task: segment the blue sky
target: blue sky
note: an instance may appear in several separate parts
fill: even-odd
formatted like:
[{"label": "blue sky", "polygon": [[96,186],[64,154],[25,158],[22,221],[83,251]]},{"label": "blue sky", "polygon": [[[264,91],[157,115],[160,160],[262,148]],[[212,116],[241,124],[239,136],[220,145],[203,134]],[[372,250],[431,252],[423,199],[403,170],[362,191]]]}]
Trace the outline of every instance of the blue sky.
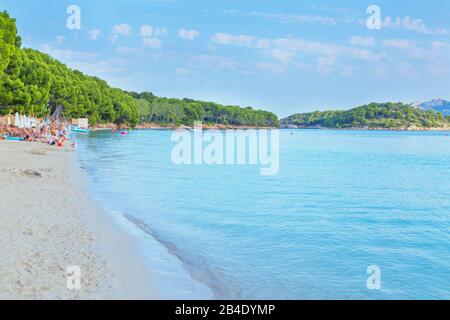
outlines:
[{"label": "blue sky", "polygon": [[[160,96],[195,98],[222,103],[267,109],[283,117],[293,113],[316,110],[349,108],[371,102],[428,100],[435,97],[450,98],[450,1],[435,0],[432,5],[425,1],[386,0],[381,1],[349,0],[331,1],[301,1],[229,0],[225,1],[149,0],[70,1],[52,0],[0,0],[0,9],[5,9],[17,19],[24,46],[44,51],[72,67],[107,80],[111,85],[132,91],[151,91]],[[73,4],[81,8],[81,30],[70,30],[66,27],[67,7]],[[381,10],[381,30],[369,30],[366,25],[368,5],[377,4]]]}]

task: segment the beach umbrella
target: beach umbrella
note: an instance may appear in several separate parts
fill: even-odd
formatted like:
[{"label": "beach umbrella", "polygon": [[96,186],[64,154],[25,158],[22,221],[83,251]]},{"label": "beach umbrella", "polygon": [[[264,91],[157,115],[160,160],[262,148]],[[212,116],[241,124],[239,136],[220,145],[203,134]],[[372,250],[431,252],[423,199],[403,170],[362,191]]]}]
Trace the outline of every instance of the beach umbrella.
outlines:
[{"label": "beach umbrella", "polygon": [[20,115],[19,118],[19,123],[18,127],[21,128],[25,127],[24,126],[24,116]]},{"label": "beach umbrella", "polygon": [[19,125],[20,120],[19,115],[18,113],[15,113],[14,120],[14,126],[18,127]]}]

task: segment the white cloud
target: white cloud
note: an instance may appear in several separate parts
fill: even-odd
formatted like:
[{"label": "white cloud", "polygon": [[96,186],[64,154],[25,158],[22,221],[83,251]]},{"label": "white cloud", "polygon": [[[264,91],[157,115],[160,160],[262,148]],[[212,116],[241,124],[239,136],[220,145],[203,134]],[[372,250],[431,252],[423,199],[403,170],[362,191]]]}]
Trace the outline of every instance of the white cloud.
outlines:
[{"label": "white cloud", "polygon": [[429,43],[425,42],[421,42],[405,39],[387,39],[382,42],[382,47],[388,50],[391,64],[391,69],[405,77],[412,80],[419,79],[422,75],[439,76],[444,76],[450,74],[450,43],[439,41],[433,41]]},{"label": "white cloud", "polygon": [[327,75],[331,74],[334,70],[336,62],[336,57],[332,56],[328,56],[326,57],[319,57],[317,60],[317,67],[316,65],[317,70],[320,74]]},{"label": "white cloud", "polygon": [[349,77],[352,76],[354,69],[354,67],[345,65],[341,65],[340,67],[340,71],[341,75],[345,77]]},{"label": "white cloud", "polygon": [[235,14],[243,16],[254,16],[277,21],[283,23],[308,24],[332,25],[336,25],[340,20],[339,18],[325,16],[319,15],[313,15],[291,14],[277,14],[265,12],[255,11],[226,10],[225,9],[224,13],[229,14]]},{"label": "white cloud", "polygon": [[221,45],[232,45],[244,47],[263,49],[266,49],[270,47],[271,41],[263,38],[259,39],[255,37],[248,35],[233,35],[225,33],[217,33],[212,36],[211,40],[215,43]]},{"label": "white cloud", "polygon": [[[223,33],[217,33],[212,37],[212,41],[216,44],[221,45],[231,45],[259,50],[263,50],[262,53],[276,60],[279,64],[275,64],[267,62],[258,65],[257,69],[279,73],[286,72],[299,68],[303,71],[315,71],[320,74],[327,75],[337,71],[343,76],[347,77],[353,74],[357,61],[368,63],[374,67],[386,58],[386,52],[377,52],[364,48],[348,45],[341,45],[324,42],[306,40],[299,38],[260,39],[256,37],[248,35],[234,35]],[[351,41],[354,45],[375,46],[375,40],[368,38],[358,38],[354,37]],[[297,61],[296,56],[302,56],[302,61]],[[310,60],[309,64],[305,64],[305,59]],[[288,64],[290,68],[286,68]]]},{"label": "white cloud", "polygon": [[[334,26],[338,24],[344,24],[348,25],[353,24],[365,24],[365,17],[361,18],[359,11],[347,9],[343,10],[325,10],[330,12],[332,11],[338,15],[336,16],[328,16],[313,14],[310,15],[306,14],[284,13],[275,13],[256,11],[245,11],[233,9],[228,10],[224,10],[223,13],[228,14],[259,17],[276,21],[283,23],[300,24],[312,24],[330,26]],[[425,34],[446,35],[450,33],[450,30],[445,28],[431,28],[426,25],[422,19],[413,18],[409,16],[401,17],[393,17],[387,16],[382,23],[382,26],[386,28],[401,29]]]},{"label": "white cloud", "polygon": [[375,68],[373,72],[377,78],[384,80],[388,79],[389,77],[389,66],[386,64],[378,64]]},{"label": "white cloud", "polygon": [[131,34],[131,27],[127,24],[121,24],[119,25],[115,25],[113,28],[113,34],[117,34],[127,36]]},{"label": "white cloud", "polygon": [[192,40],[194,40],[199,34],[200,33],[194,30],[179,29],[178,32],[179,37],[183,39]]},{"label": "white cloud", "polygon": [[424,23],[422,19],[414,19],[408,16],[402,17],[393,18],[388,15],[384,20],[382,24],[383,27],[394,29],[402,29],[417,32],[423,34],[447,35],[450,32],[446,29],[442,28],[431,29]]},{"label": "white cloud", "polygon": [[68,62],[69,67],[80,71],[90,75],[94,75],[100,77],[104,79],[108,79],[111,74],[126,74],[129,70],[129,59],[115,59],[102,60],[94,61],[81,61],[77,60]]},{"label": "white cloud", "polygon": [[380,55],[375,54],[371,51],[365,49],[361,49],[348,46],[344,46],[322,42],[310,41],[297,38],[284,38],[280,39],[272,40],[272,45],[276,48],[293,52],[300,52],[315,55],[350,57],[360,60],[376,62],[380,59]]},{"label": "white cloud", "polygon": [[339,72],[342,76],[346,77],[350,77],[353,73],[354,67],[347,65],[340,59],[334,56],[324,56],[318,58],[316,65],[316,70],[319,74],[327,76],[335,72]]},{"label": "white cloud", "polygon": [[56,59],[68,61],[67,60],[79,59],[83,60],[95,58],[97,55],[96,53],[84,51],[64,50],[55,49],[50,45],[45,43],[42,47],[42,51]]},{"label": "white cloud", "polygon": [[269,19],[276,20],[283,23],[309,24],[332,25],[336,25],[338,21],[337,18],[318,15],[310,15],[288,14],[274,14],[262,12],[253,12],[249,14]]},{"label": "white cloud", "polygon": [[414,58],[425,58],[430,55],[427,51],[419,47],[417,43],[414,41],[403,39],[389,39],[382,41],[382,46],[386,48],[393,49],[401,50],[402,51],[407,55]]},{"label": "white cloud", "polygon": [[[389,73],[400,75],[408,79],[419,79],[422,74],[432,74],[445,75],[450,73],[450,43],[440,41],[428,42],[420,42],[404,39],[389,39],[377,41],[372,37],[353,36],[349,40],[349,45],[317,41],[313,41],[291,37],[271,39],[264,39],[249,35],[234,35],[226,33],[215,33],[211,39],[211,43],[217,46],[223,45],[234,46],[259,50],[263,56],[274,59],[273,63],[269,61],[262,61],[251,64],[257,69],[276,74],[291,72],[297,69],[296,65],[300,63],[307,64],[303,70],[326,75],[337,73],[345,77],[350,76],[356,72],[367,72],[381,79],[386,79],[390,77]],[[407,21],[402,23],[402,28],[409,28],[425,32],[418,22]],[[234,60],[228,69],[237,68],[237,64]],[[212,64],[208,59],[207,63]]]},{"label": "white cloud", "polygon": [[57,44],[61,44],[64,43],[64,42],[66,38],[63,36],[58,36],[60,35],[56,36],[56,42]]},{"label": "white cloud", "polygon": [[121,47],[117,47],[116,50],[116,51],[118,54],[127,55],[132,55],[139,56],[144,54],[143,50],[138,48]]},{"label": "white cloud", "polygon": [[431,44],[431,48],[429,53],[428,54],[434,58],[435,57],[439,57],[450,58],[450,44],[440,41],[433,41]]},{"label": "white cloud", "polygon": [[403,62],[398,66],[399,68],[400,73],[410,79],[415,80],[419,78],[419,74],[410,63]]},{"label": "white cloud", "polygon": [[[282,50],[280,51],[273,51],[277,54],[277,58],[280,58],[280,55],[283,51],[292,53],[299,52],[315,55],[328,56],[347,56],[355,58],[359,60],[374,61],[378,61],[381,57],[366,49],[357,48],[349,46],[344,46],[322,42],[311,41],[298,38],[281,38],[273,40],[263,39],[259,39],[255,37],[247,35],[234,35],[223,33],[217,33],[212,37],[212,41],[217,44],[224,45],[233,45],[237,46],[261,49],[264,48],[266,49],[270,47],[273,50]],[[283,59],[286,60],[286,53]]]},{"label": "white cloud", "polygon": [[409,50],[414,49],[417,47],[416,42],[410,40],[402,39],[386,39],[388,40],[383,40],[382,45],[389,48],[393,48],[404,49]]},{"label": "white cloud", "polygon": [[147,25],[142,25],[140,29],[140,33],[141,37],[163,37],[167,36],[168,32],[169,31],[165,28],[157,28]]},{"label": "white cloud", "polygon": [[447,44],[443,42],[439,41],[433,41],[432,44],[432,49],[435,50],[441,50],[447,48],[449,48],[450,46]]},{"label": "white cloud", "polygon": [[96,41],[99,37],[101,35],[101,31],[97,29],[93,29],[88,32],[89,38],[94,41]]},{"label": "white cloud", "polygon": [[448,76],[450,73],[450,63],[441,63],[439,62],[437,63],[425,65],[427,70],[431,75],[436,77],[441,76]]},{"label": "white cloud", "polygon": [[358,46],[369,47],[373,47],[375,44],[375,39],[372,37],[364,37],[354,36],[350,39],[350,43],[353,45]]},{"label": "white cloud", "polygon": [[232,59],[226,57],[218,56],[204,55],[200,55],[195,57],[191,63],[193,65],[198,65],[213,70],[235,70],[237,67],[237,63]]},{"label": "white cloud", "polygon": [[312,54],[320,54],[333,55],[342,54],[343,48],[337,45],[326,43],[309,41],[297,38],[281,38],[272,41],[273,45],[278,48],[286,50],[309,53]]},{"label": "white cloud", "polygon": [[287,64],[288,63],[293,59],[294,55],[293,53],[286,51],[278,49],[274,49],[267,52],[272,58],[283,64]]},{"label": "white cloud", "polygon": [[158,49],[162,47],[162,41],[156,38],[143,38],[142,41],[143,41],[143,45],[146,47],[154,49]]},{"label": "white cloud", "polygon": [[225,45],[235,45],[245,47],[250,47],[252,46],[254,41],[255,41],[255,37],[250,36],[246,35],[233,35],[225,33],[217,33],[212,36],[212,41],[218,44]]},{"label": "white cloud", "polygon": [[258,39],[255,44],[256,48],[262,49],[266,49],[269,48],[270,44],[270,41],[267,39]]},{"label": "white cloud", "polygon": [[[396,71],[406,78],[414,80],[419,79],[424,73],[433,76],[444,76],[450,74],[450,44],[442,41],[434,41],[426,44],[406,39],[387,39],[382,42],[383,47],[394,52],[391,56],[393,61],[392,66]],[[415,59],[414,63],[407,58]]]},{"label": "white cloud", "polygon": [[153,33],[153,27],[148,25],[142,25],[140,28],[140,33],[141,37],[151,37]]}]

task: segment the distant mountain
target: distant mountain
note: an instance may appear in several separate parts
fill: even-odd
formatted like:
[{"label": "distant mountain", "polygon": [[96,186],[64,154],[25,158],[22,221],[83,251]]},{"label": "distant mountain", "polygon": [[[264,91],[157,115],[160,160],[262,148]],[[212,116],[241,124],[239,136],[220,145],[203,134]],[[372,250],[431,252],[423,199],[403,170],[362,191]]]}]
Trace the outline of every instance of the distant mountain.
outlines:
[{"label": "distant mountain", "polygon": [[296,114],[281,120],[281,126],[284,128],[325,128],[348,129],[402,129],[407,130],[446,129],[450,128],[450,117],[443,117],[442,115],[431,110],[427,111],[421,109],[414,106],[400,103],[370,103],[372,104],[362,106],[345,111],[341,110],[335,111],[319,111],[306,113]]},{"label": "distant mountain", "polygon": [[434,99],[428,102],[426,102],[420,103],[420,102],[413,104],[416,106],[420,108],[425,111],[432,110],[436,112],[440,112],[445,116],[450,116],[450,102],[442,99]]}]

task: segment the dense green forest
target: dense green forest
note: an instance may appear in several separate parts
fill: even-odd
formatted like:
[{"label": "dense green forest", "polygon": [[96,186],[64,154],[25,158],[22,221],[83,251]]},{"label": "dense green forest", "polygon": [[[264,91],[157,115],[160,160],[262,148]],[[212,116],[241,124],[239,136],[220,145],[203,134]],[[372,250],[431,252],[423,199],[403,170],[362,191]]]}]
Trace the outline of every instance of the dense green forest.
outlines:
[{"label": "dense green forest", "polygon": [[112,122],[134,126],[139,122],[151,122],[159,124],[181,124],[192,125],[194,121],[199,120],[206,122],[231,125],[278,126],[279,122],[277,117],[272,113],[234,106],[223,106],[214,103],[197,101],[186,99],[177,99],[159,98],[150,93],[129,93],[119,89],[112,88],[104,81],[96,77],[87,76],[76,70],[72,70],[63,64],[47,55],[35,50],[21,48],[21,39],[17,34],[16,21],[10,17],[7,12],[0,12],[0,114],[7,114],[17,112],[33,114],[39,117],[46,116],[60,104],[64,107],[64,112],[68,118],[88,117],[90,124],[105,123]]},{"label": "dense green forest", "polygon": [[348,128],[376,128],[397,129],[415,126],[425,128],[433,128],[444,127],[445,125],[450,126],[450,117],[444,117],[441,113],[437,113],[433,111],[424,111],[418,108],[400,103],[370,103],[372,104],[362,106],[346,111],[319,111],[307,113],[296,114],[282,120],[282,126],[287,126],[292,125],[300,127]]},{"label": "dense green forest", "polygon": [[184,99],[166,98],[158,97],[149,92],[139,93],[130,92],[129,94],[135,98],[137,102],[139,113],[139,121],[143,122],[167,124],[181,124],[192,125],[194,121],[201,121],[207,124],[220,124],[236,126],[278,127],[279,127],[279,121],[276,115],[268,111],[255,110],[251,107],[243,108],[236,106],[225,106],[211,102],[198,101],[190,99]]}]

